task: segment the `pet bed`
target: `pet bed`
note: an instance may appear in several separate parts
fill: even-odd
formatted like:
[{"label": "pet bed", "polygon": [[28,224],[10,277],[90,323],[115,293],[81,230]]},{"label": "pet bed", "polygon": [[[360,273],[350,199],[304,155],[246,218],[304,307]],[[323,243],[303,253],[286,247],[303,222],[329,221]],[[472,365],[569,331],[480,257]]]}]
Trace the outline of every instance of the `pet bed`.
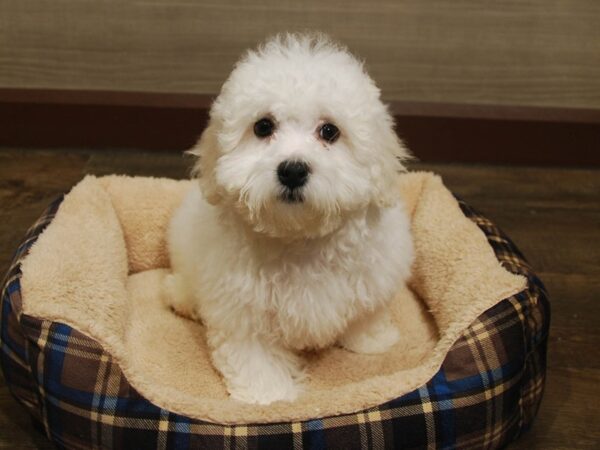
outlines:
[{"label": "pet bed", "polygon": [[498,448],[517,438],[531,424],[540,403],[544,382],[549,309],[544,287],[516,248],[491,222],[451,195],[437,176],[425,172],[403,175],[399,188],[411,217],[416,256],[409,288],[397,293],[391,312],[403,335],[401,342],[384,355],[357,355],[336,347],[306,356],[308,377],[304,394],[293,403],[277,402],[267,406],[246,405],[228,397],[223,383],[210,364],[200,324],[173,314],[160,300],[161,282],[169,267],[164,234],[170,217],[192,182],[115,176],[87,177],[49,208],[27,234],[16,255],[3,287],[0,326],[2,368],[9,389],[56,445],[66,448],[367,448]]}]

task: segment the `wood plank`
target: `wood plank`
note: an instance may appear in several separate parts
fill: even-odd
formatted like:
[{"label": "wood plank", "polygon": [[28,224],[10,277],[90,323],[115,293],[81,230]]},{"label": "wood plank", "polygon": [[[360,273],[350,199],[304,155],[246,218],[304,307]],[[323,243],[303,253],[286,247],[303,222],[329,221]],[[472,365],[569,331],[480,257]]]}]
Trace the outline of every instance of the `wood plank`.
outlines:
[{"label": "wood plank", "polygon": [[546,388],[538,416],[531,430],[510,446],[509,449],[536,450],[562,450],[583,449],[596,450],[600,444],[600,428],[597,424],[599,410],[597,400],[600,396],[600,370],[562,369],[555,369],[548,372]]},{"label": "wood plank", "polygon": [[600,334],[599,320],[600,316],[600,304],[597,299],[600,292],[600,277],[580,274],[552,274],[543,272],[538,274],[545,284],[550,296],[552,312],[551,332],[549,342],[548,365],[549,369],[589,369],[600,370],[600,353],[598,349]]},{"label": "wood plank", "polygon": [[74,151],[14,150],[7,149],[0,152],[0,201],[5,208],[16,208],[36,202],[44,202],[70,189],[82,177],[82,170],[89,157],[85,152]]},{"label": "wood plank", "polygon": [[17,150],[4,149],[0,151],[0,226],[0,280],[4,276],[15,250],[28,229],[39,217],[47,206],[60,195],[66,192],[82,178],[84,166],[88,158],[87,154],[76,151]]},{"label": "wood plank", "polygon": [[412,168],[436,171],[441,174],[448,187],[493,221],[511,237],[536,269],[541,272],[569,274],[600,274],[600,247],[595,245],[600,239],[600,180],[596,170],[547,168],[443,165],[414,164]]},{"label": "wood plank", "polygon": [[0,449],[31,450],[36,449],[47,450],[55,448],[46,437],[36,429],[33,426],[29,415],[24,408],[17,404],[16,400],[13,398],[5,384],[5,380],[0,370]]},{"label": "wood plank", "polygon": [[[533,208],[504,205],[497,205],[481,203],[480,211],[496,223],[501,229],[505,231],[523,252],[532,265],[539,271],[566,274],[576,273],[588,275],[600,275],[600,249],[597,245],[600,227],[600,210],[579,210],[575,213],[571,210]],[[474,203],[475,207],[480,204]]]},{"label": "wood plank", "polygon": [[[575,336],[580,336],[578,332],[592,334],[591,341],[600,331],[598,322],[600,317],[600,303],[597,298],[600,291],[600,277],[596,275],[580,274],[576,273],[571,274],[550,273],[539,271],[537,273],[544,283],[549,292],[552,303],[552,330],[558,332],[569,333]],[[584,363],[600,367],[600,352],[594,351],[585,355],[588,359]],[[572,367],[568,363],[562,367]]]},{"label": "wood plank", "polygon": [[[600,326],[600,275],[599,271],[600,207],[597,201],[600,178],[600,170],[521,167],[413,164],[412,168],[440,172],[448,186],[499,224],[513,238],[529,258],[547,287],[551,298],[553,314],[548,357],[548,381],[538,418],[532,429],[509,447],[516,449],[596,449],[600,444],[600,430],[596,425],[599,409],[596,399],[600,398],[600,353],[597,348]],[[10,150],[0,149],[0,266],[7,253],[54,195],[66,190],[87,173],[98,174],[119,173],[154,176],[185,177],[188,164],[180,154],[159,152]],[[10,395],[0,374],[0,448],[52,448],[45,438],[33,429],[26,414]]]},{"label": "wood plank", "polygon": [[269,34],[284,30],[316,29],[331,33],[367,61],[367,65],[388,100],[403,100],[458,103],[554,106],[598,109],[600,105],[600,26],[600,4],[594,0],[530,0],[519,2],[484,2],[469,0],[447,2],[442,0],[390,2],[382,0],[366,3],[359,0],[306,1],[218,2],[169,1],[165,0],[81,2],[76,0],[33,1],[0,0],[0,86],[22,88],[86,89],[215,94],[240,53]]},{"label": "wood plank", "polygon": [[193,161],[192,157],[181,152],[166,153],[159,152],[104,151],[106,152],[96,152],[92,154],[84,170],[86,174],[99,175],[124,174],[132,176],[142,176],[165,177],[177,179],[189,178],[189,175]]},{"label": "wood plank", "polygon": [[417,163],[408,164],[410,169],[431,171],[441,175],[445,184],[463,198],[474,204],[519,205],[534,208],[552,207],[566,210],[589,209],[600,209],[600,178],[596,169],[578,168],[515,166],[447,164]]}]

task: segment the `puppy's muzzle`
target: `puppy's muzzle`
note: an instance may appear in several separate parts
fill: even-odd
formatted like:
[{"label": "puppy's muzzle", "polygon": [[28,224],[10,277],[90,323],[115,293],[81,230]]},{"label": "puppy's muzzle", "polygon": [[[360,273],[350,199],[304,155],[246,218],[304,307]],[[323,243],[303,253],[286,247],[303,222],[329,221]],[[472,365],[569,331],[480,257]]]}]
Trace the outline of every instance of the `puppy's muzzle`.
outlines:
[{"label": "puppy's muzzle", "polygon": [[279,182],[286,188],[282,195],[282,199],[289,202],[301,202],[303,198],[300,192],[300,188],[305,185],[310,174],[310,166],[306,163],[302,161],[292,160],[293,161],[288,160],[280,163],[277,169],[277,174]]}]

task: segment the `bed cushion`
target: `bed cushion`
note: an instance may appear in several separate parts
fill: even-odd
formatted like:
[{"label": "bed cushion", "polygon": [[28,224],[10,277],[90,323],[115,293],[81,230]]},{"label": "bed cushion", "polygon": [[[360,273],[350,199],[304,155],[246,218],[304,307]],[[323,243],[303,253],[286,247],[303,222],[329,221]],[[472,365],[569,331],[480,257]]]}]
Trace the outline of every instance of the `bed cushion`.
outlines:
[{"label": "bed cushion", "polygon": [[255,447],[310,447],[319,442],[338,449],[376,442],[388,446],[500,447],[529,426],[538,407],[543,385],[549,308],[543,287],[512,243],[493,224],[450,195],[438,177],[421,172],[405,176],[399,188],[411,216],[417,256],[410,288],[399,292],[392,311],[405,339],[385,356],[356,355],[337,348],[309,356],[309,382],[306,394],[293,403],[281,402],[266,406],[245,405],[229,398],[219,377],[210,365],[200,325],[173,315],[160,300],[161,279],[169,270],[164,238],[168,219],[191,185],[189,181],[120,177],[86,178],[65,197],[54,203],[27,235],[16,256],[2,293],[2,365],[10,390],[43,426],[52,441],[69,448],[100,446],[122,448],[159,445],[180,448],[204,446],[211,448],[240,444]]}]

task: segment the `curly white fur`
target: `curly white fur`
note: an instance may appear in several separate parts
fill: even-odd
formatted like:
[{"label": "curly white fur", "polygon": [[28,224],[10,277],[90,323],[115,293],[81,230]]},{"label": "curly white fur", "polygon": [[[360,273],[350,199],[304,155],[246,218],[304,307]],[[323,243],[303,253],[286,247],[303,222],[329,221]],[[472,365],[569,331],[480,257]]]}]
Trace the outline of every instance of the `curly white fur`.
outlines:
[{"label": "curly white fur", "polygon": [[[394,132],[392,118],[380,100],[380,92],[362,66],[347,50],[321,35],[284,35],[275,37],[240,59],[212,107],[209,124],[193,153],[199,157],[195,170],[200,180],[172,219],[168,238],[173,273],[167,280],[165,300],[178,312],[203,320],[215,367],[223,376],[231,396],[243,401],[265,404],[278,400],[293,400],[299,394],[303,378],[301,350],[322,348],[337,343],[355,352],[382,353],[395,344],[399,335],[387,312],[387,304],[409,275],[413,254],[408,219],[397,195],[396,180],[403,168],[401,161],[409,155]],[[279,163],[298,159],[310,165],[311,173],[301,191],[304,201],[290,203],[280,199],[283,187],[276,174]],[[253,132],[254,123],[265,116],[271,118],[276,126],[273,136],[259,139]],[[325,122],[333,123],[342,131],[338,140],[330,144],[319,138],[318,129]]]}]

